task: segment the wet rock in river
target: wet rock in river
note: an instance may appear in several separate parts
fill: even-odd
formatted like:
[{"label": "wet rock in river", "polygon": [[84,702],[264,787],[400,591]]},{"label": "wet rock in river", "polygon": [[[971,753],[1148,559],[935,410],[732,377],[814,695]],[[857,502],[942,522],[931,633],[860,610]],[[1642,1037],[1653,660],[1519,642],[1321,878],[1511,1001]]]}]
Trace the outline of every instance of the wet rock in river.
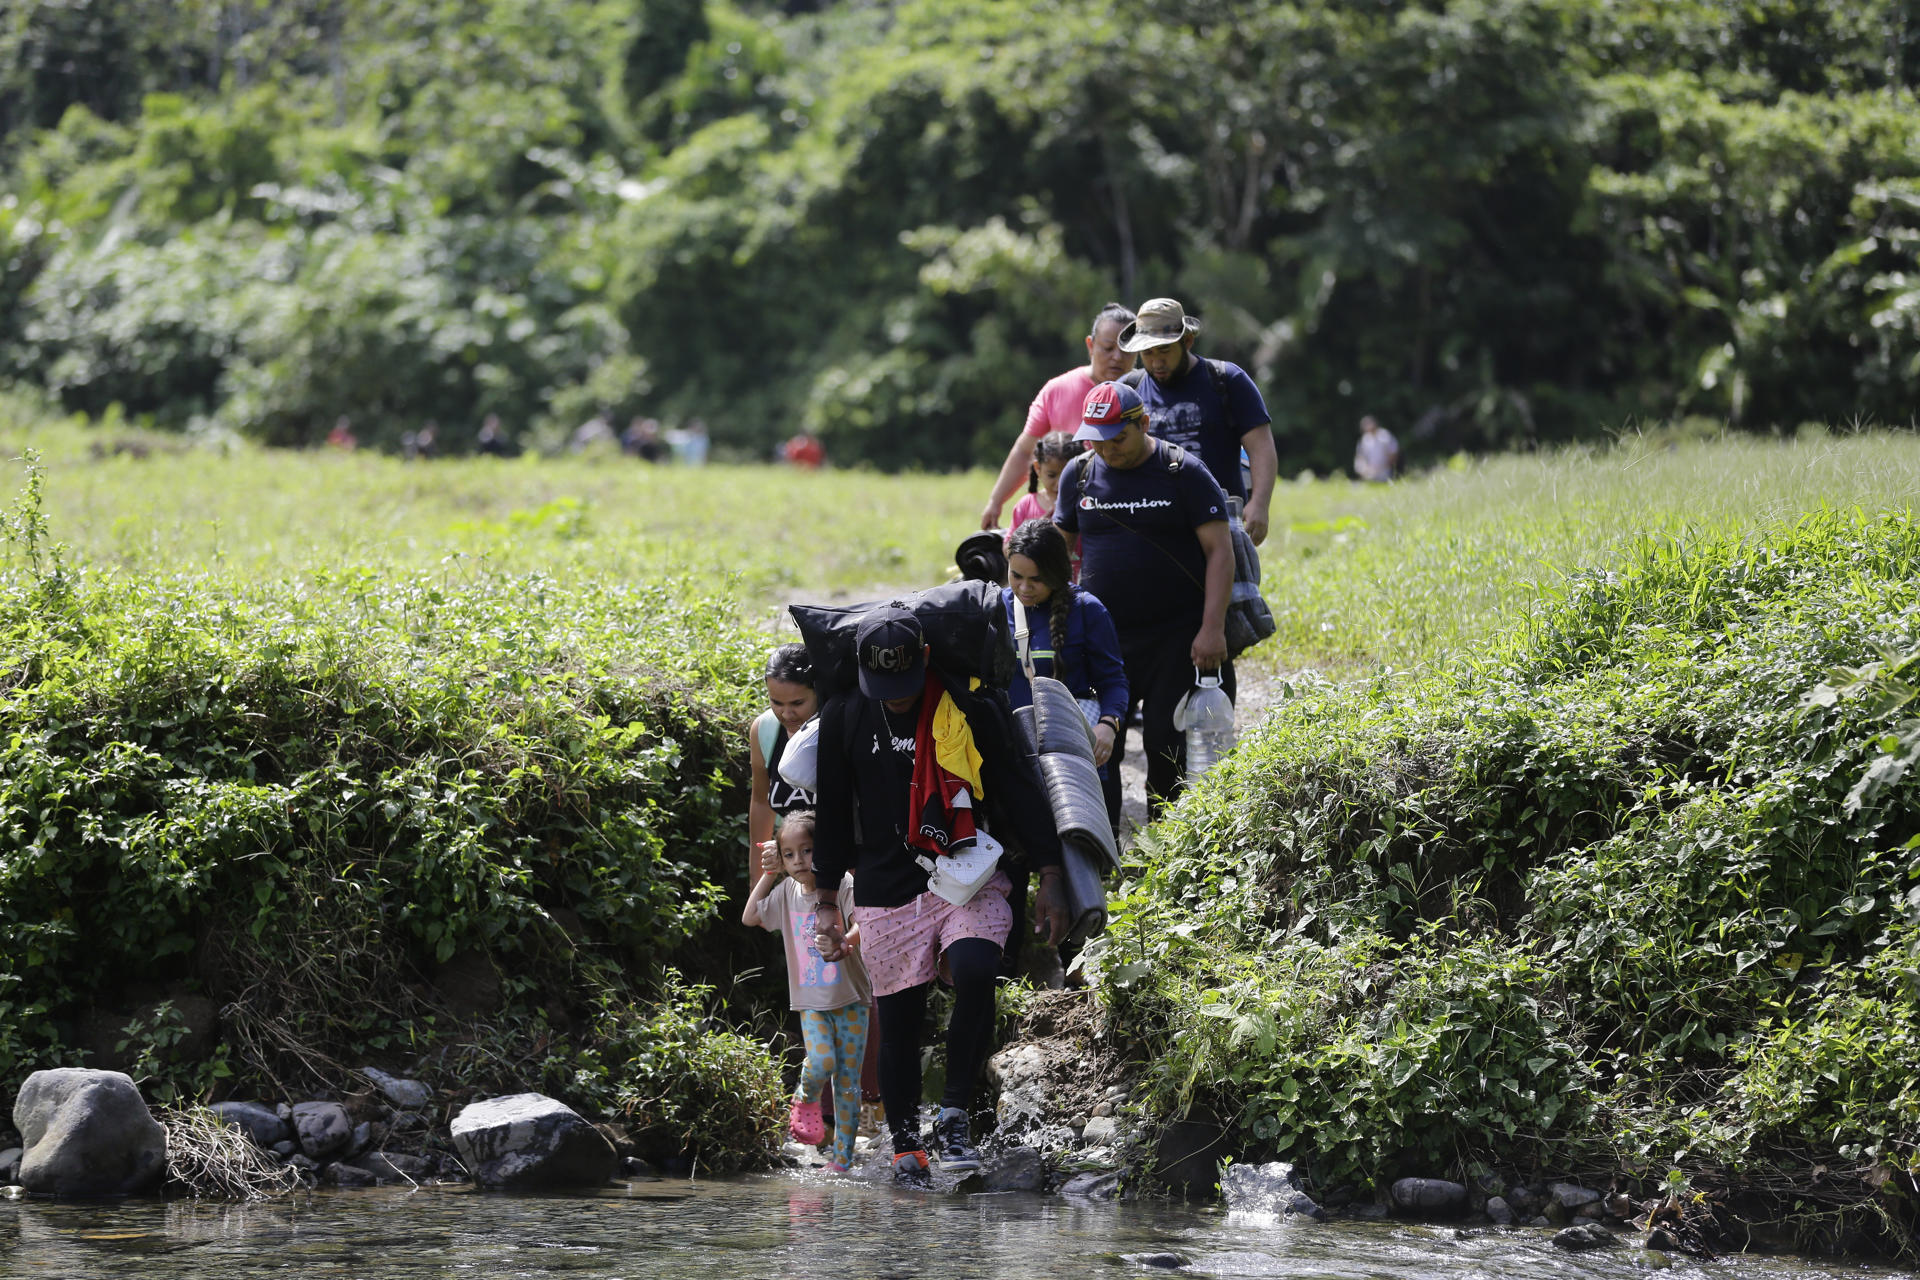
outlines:
[{"label": "wet rock in river", "polygon": [[1104,1173],[1090,1172],[1077,1174],[1060,1187],[1059,1194],[1064,1197],[1091,1200],[1109,1200],[1114,1198],[1120,1190],[1121,1174],[1117,1171]]},{"label": "wet rock in river", "polygon": [[23,1152],[18,1146],[0,1152],[0,1185],[14,1185],[18,1183],[19,1166]]},{"label": "wet rock in river", "polygon": [[20,1086],[12,1118],[24,1141],[18,1179],[30,1191],[46,1194],[81,1196],[121,1195],[148,1189],[163,1177],[166,1161],[166,1132],[151,1114],[133,1081],[123,1073],[74,1068],[36,1071]]},{"label": "wet rock in river", "polygon": [[1488,1199],[1483,1210],[1494,1224],[1500,1226],[1511,1226],[1516,1219],[1515,1211],[1502,1196],[1493,1196]]},{"label": "wet rock in river", "polygon": [[1618,1243],[1610,1229],[1598,1223],[1588,1222],[1564,1228],[1554,1234],[1551,1241],[1554,1246],[1569,1251],[1584,1251],[1612,1246]]},{"label": "wet rock in river", "polygon": [[1178,1269],[1189,1265],[1189,1259],[1179,1253],[1160,1252],[1122,1255],[1122,1260],[1136,1266],[1164,1269]]},{"label": "wet rock in river", "polygon": [[1548,1190],[1554,1203],[1571,1212],[1601,1200],[1603,1193],[1576,1184],[1565,1182],[1556,1182],[1549,1184]]},{"label": "wet rock in river", "polygon": [[264,1149],[273,1149],[275,1145],[292,1137],[292,1128],[273,1108],[261,1103],[240,1101],[229,1101],[212,1104],[209,1109],[225,1123],[244,1132],[258,1146]]},{"label": "wet rock in river", "polygon": [[1190,1194],[1205,1194],[1211,1192],[1219,1178],[1219,1163],[1226,1154],[1224,1129],[1216,1123],[1197,1119],[1185,1119],[1168,1124],[1161,1131],[1157,1144],[1154,1165],[1156,1177],[1172,1188]]},{"label": "wet rock in river", "polygon": [[377,1068],[363,1067],[360,1073],[376,1087],[389,1104],[402,1111],[422,1111],[431,1104],[433,1094],[429,1086],[419,1081],[394,1076]]},{"label": "wet rock in river", "polygon": [[400,1152],[370,1151],[345,1162],[364,1171],[381,1183],[403,1182],[420,1183],[434,1176],[435,1166],[433,1161],[424,1157]]},{"label": "wet rock in river", "polygon": [[1222,1175],[1220,1185],[1229,1209],[1238,1213],[1251,1213],[1278,1216],[1292,1214],[1322,1221],[1329,1215],[1300,1189],[1300,1178],[1294,1165],[1284,1162],[1271,1162],[1263,1165],[1231,1165]]},{"label": "wet rock in river", "polygon": [[1463,1184],[1447,1180],[1424,1178],[1404,1178],[1392,1183],[1391,1194],[1394,1205],[1404,1212],[1433,1215],[1457,1214],[1466,1208],[1469,1189]]},{"label": "wet rock in river", "polygon": [[1040,1152],[1030,1147],[1018,1146],[1009,1149],[987,1160],[982,1174],[986,1189],[990,1191],[1021,1191],[1036,1192],[1044,1190],[1046,1179],[1045,1164]]},{"label": "wet rock in river", "polygon": [[354,1129],[346,1111],[339,1103],[312,1101],[297,1104],[292,1108],[291,1121],[295,1137],[303,1154],[321,1165],[347,1151],[353,1142]]},{"label": "wet rock in river", "polygon": [[345,1188],[372,1187],[379,1181],[374,1174],[353,1164],[342,1162],[326,1165],[321,1172],[322,1184]]},{"label": "wet rock in river", "polygon": [[528,1092],[469,1104],[452,1121],[452,1137],[467,1168],[480,1186],[522,1189],[596,1185],[610,1180],[617,1166],[617,1154],[604,1136],[576,1112],[557,1100]]}]

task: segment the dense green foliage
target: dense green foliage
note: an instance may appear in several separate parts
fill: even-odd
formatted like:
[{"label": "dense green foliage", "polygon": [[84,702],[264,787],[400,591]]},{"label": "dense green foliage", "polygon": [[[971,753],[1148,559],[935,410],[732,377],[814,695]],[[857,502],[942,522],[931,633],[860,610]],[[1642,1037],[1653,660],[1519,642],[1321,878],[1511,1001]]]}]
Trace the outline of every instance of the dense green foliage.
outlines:
[{"label": "dense green foliage", "polygon": [[261,6],[193,0],[23,0],[0,17],[0,303],[0,374],[53,391],[65,406],[290,443],[314,442],[343,413],[381,445],[434,418],[458,447],[488,411],[550,446],[595,410],[707,419],[721,445],[754,454],[805,424],[844,462],[945,468],[996,457],[1039,381],[1069,364],[1099,302],[1175,292],[1209,320],[1207,350],[1245,363],[1266,387],[1288,469],[1342,462],[1359,412],[1378,411],[1421,453],[1582,437],[1619,422],[1690,412],[1761,429],[1813,421],[1905,423],[1920,349],[1920,152],[1911,129],[1920,29],[1901,0],[1841,6],[1801,0],[1485,0],[1157,7],[1064,0],[841,0],[802,14],[716,0],[310,0]]},{"label": "dense green foliage", "polygon": [[1888,1173],[1896,1196],[1920,1174],[1920,1096],[1910,1064],[1920,1040],[1920,780],[1910,775],[1915,726],[1902,720],[1920,647],[1920,529],[1904,514],[1812,516],[1773,530],[1647,537],[1617,569],[1574,574],[1557,602],[1518,622],[1510,643],[1411,682],[1302,683],[1138,854],[1138,875],[1099,963],[1125,1032],[1145,1041],[1164,1105],[1212,1109],[1258,1147],[1308,1159],[1325,1186],[1492,1165],[1664,1177],[1669,1169],[1783,1185],[1807,1207],[1867,1207]]},{"label": "dense green foliage", "polygon": [[[222,1007],[220,1049],[206,1062],[151,1061],[170,1091],[198,1093],[232,1069],[296,1082],[316,1065],[364,1054],[411,1062],[439,1047],[459,1047],[465,1086],[540,1084],[602,1112],[643,1103],[669,1120],[699,1121],[712,1081],[678,1075],[667,1086],[626,1064],[669,1023],[686,1058],[718,1058],[739,1079],[734,1111],[772,1114],[778,1071],[709,1036],[696,995],[669,993],[658,1011],[636,1010],[713,921],[739,857],[738,731],[759,647],[732,623],[731,601],[671,578],[589,587],[479,565],[419,574],[317,564],[294,581],[242,587],[195,574],[119,576],[82,571],[51,541],[31,486],[6,525],[18,566],[1,580],[0,905],[10,943],[0,965],[0,1081],[74,1055],[74,1021],[90,1007],[115,1008],[128,988],[174,983],[208,991]],[[723,1132],[678,1131],[722,1166],[762,1153],[773,1129],[728,1115]],[[452,1016],[461,999],[442,967],[464,956],[495,975],[498,994],[460,1012],[498,1023],[482,1037]]]}]

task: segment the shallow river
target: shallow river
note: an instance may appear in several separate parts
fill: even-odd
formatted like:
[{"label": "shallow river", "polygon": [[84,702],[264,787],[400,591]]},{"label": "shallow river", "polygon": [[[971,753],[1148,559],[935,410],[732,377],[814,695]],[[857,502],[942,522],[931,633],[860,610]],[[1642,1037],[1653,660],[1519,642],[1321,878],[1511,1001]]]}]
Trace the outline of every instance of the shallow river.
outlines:
[{"label": "shallow river", "polygon": [[1218,1209],[1157,1203],[1083,1204],[1016,1193],[942,1197],[793,1174],[709,1182],[648,1181],[582,1196],[510,1197],[454,1188],[314,1192],[268,1205],[232,1206],[146,1200],[101,1204],[0,1201],[0,1277],[352,1277],[565,1277],[569,1280],[654,1277],[695,1280],[798,1276],[853,1280],[871,1277],[1113,1277],[1171,1275],[1378,1278],[1644,1277],[1663,1264],[1676,1280],[1805,1280],[1905,1276],[1885,1269],[1752,1257],[1707,1264],[1661,1259],[1631,1248],[1570,1256],[1550,1247],[1545,1230],[1502,1235],[1387,1224],[1242,1222]]}]

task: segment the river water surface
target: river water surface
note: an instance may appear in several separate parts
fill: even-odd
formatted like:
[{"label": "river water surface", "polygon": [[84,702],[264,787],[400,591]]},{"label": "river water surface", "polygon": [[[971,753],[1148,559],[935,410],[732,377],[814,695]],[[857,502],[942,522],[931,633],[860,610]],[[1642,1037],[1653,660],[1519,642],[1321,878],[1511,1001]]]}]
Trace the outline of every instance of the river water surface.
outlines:
[{"label": "river water surface", "polygon": [[88,1203],[0,1200],[0,1278],[173,1277],[565,1277],[569,1280],[728,1280],[780,1276],[859,1280],[870,1277],[1114,1277],[1172,1275],[1257,1276],[1351,1280],[1646,1277],[1651,1271],[1703,1280],[1831,1280],[1914,1275],[1858,1265],[1756,1257],[1701,1263],[1625,1248],[1575,1255],[1552,1248],[1547,1231],[1493,1232],[1379,1223],[1268,1223],[1244,1220],[1217,1208],[1156,1202],[1087,1204],[1017,1193],[939,1196],[788,1173],[721,1181],[638,1181],[584,1196],[501,1196],[456,1187],[312,1192],[274,1203],[244,1206],[158,1200]]}]

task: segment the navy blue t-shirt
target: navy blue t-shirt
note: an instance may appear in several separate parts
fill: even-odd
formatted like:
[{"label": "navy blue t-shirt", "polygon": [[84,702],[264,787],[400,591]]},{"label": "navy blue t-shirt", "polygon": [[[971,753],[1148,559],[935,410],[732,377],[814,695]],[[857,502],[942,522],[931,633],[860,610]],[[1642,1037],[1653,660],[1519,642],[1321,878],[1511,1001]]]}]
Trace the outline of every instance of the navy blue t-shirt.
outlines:
[{"label": "navy blue t-shirt", "polygon": [[1144,373],[1137,388],[1147,409],[1150,435],[1181,445],[1188,452],[1197,455],[1227,493],[1245,499],[1247,495],[1240,464],[1241,435],[1271,421],[1263,397],[1249,375],[1232,362],[1218,361],[1221,387],[1233,404],[1229,416],[1202,357],[1193,355],[1186,370],[1165,387]]},{"label": "navy blue t-shirt", "polygon": [[1053,519],[1065,533],[1079,533],[1082,564],[1080,586],[1101,600],[1121,634],[1190,619],[1196,627],[1205,604],[1206,554],[1195,531],[1200,525],[1227,520],[1226,497],[1212,475],[1189,452],[1176,471],[1168,467],[1168,445],[1154,440],[1153,454],[1137,467],[1121,470],[1106,465],[1090,452],[1071,461],[1061,475]]}]

